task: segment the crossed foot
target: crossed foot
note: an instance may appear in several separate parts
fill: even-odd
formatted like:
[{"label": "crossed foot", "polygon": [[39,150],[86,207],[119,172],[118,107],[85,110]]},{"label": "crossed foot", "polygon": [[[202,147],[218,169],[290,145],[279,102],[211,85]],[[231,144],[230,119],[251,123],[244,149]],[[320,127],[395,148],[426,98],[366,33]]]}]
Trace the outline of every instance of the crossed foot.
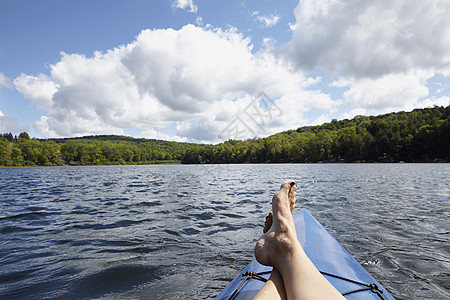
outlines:
[{"label": "crossed foot", "polygon": [[[284,184],[285,186],[287,183],[290,187],[288,193],[288,197],[291,214],[295,207],[295,198],[297,185],[294,181],[288,180],[282,184],[281,189],[282,189]],[[269,212],[266,216],[265,218],[265,222],[263,230],[263,233],[265,233],[271,228],[273,221],[273,212]]]},{"label": "crossed foot", "polygon": [[258,241],[255,248],[255,257],[261,264],[273,266],[275,257],[279,256],[279,252],[290,245],[293,239],[297,240],[295,226],[292,215],[292,212],[295,206],[295,198],[297,185],[294,181],[288,180],[283,183],[280,188],[275,194],[272,199],[272,206],[273,212],[271,212],[266,216],[265,225],[263,231],[264,234]]}]

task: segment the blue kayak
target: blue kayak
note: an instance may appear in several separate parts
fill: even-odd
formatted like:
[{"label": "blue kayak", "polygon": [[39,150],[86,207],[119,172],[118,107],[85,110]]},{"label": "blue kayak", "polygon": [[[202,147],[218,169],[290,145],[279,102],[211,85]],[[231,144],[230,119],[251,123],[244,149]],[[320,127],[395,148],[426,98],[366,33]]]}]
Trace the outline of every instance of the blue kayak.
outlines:
[{"label": "blue kayak", "polygon": [[[331,283],[340,292],[348,299],[394,299],[349,253],[337,240],[332,237],[329,233],[304,207],[294,217],[296,228],[298,238],[306,253],[311,260],[319,270]],[[218,299],[252,299],[264,285],[265,281],[269,278],[272,267],[263,266],[253,259],[245,269],[215,298]]]}]

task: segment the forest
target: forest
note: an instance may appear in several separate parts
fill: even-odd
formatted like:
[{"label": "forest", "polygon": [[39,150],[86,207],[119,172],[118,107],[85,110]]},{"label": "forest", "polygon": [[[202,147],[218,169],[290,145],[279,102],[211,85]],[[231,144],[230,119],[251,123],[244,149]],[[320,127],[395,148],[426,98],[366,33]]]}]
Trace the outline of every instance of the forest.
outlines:
[{"label": "forest", "polygon": [[408,112],[399,112],[376,116],[357,116],[350,120],[333,121],[319,126],[309,126],[283,132],[264,138],[252,139],[244,141],[231,140],[215,145],[172,142],[157,140],[108,135],[57,139],[41,139],[31,138],[25,131],[17,137],[9,133],[0,134],[0,166],[54,166],[77,165],[115,165],[138,164],[178,163],[191,164],[242,163],[313,163],[322,162],[326,163],[347,162],[448,162],[450,158],[450,106],[444,107],[435,106],[434,108],[418,109]]}]

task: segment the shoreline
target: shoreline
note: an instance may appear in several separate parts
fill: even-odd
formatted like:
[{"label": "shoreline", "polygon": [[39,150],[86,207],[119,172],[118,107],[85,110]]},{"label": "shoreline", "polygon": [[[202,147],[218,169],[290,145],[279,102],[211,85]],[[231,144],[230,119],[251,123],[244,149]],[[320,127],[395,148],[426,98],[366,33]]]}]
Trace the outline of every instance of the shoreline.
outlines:
[{"label": "shoreline", "polygon": [[265,165],[263,164],[272,165],[287,165],[291,164],[308,165],[326,165],[340,165],[363,164],[367,165],[372,164],[448,164],[448,161],[434,161],[412,162],[348,162],[272,162],[252,163],[253,162],[240,163],[183,163],[180,161],[158,161],[160,162],[150,163],[124,164],[85,164],[87,165],[79,164],[51,165],[36,165],[8,166],[4,166],[0,165],[0,169],[3,168],[24,168],[47,167],[89,167],[112,166],[144,166],[167,165]]}]

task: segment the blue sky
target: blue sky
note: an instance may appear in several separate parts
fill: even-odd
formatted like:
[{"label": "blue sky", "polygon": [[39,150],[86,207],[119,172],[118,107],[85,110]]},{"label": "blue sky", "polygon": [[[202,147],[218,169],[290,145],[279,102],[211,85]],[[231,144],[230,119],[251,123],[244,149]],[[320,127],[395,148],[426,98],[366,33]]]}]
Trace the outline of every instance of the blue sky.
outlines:
[{"label": "blue sky", "polygon": [[450,104],[450,9],[449,1],[356,1],[314,0],[292,1],[258,0],[248,1],[179,0],[155,1],[133,0],[60,1],[2,0],[0,7],[0,132],[29,132],[31,136],[40,138],[81,136],[95,134],[116,134],[181,141],[216,143],[228,138],[241,139],[266,136],[277,132],[359,115],[375,115],[402,110]]}]

